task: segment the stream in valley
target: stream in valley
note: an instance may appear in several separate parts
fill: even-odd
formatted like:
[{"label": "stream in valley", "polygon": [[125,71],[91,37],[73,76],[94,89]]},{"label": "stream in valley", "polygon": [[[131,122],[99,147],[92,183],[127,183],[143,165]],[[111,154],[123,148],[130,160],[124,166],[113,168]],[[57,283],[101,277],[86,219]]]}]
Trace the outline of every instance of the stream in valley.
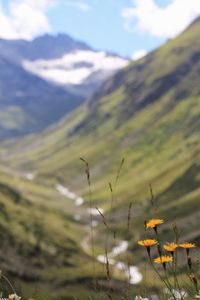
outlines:
[{"label": "stream in valley", "polygon": [[[129,266],[125,263],[117,260],[118,256],[126,252],[128,248],[128,241],[121,241],[113,248],[111,252],[106,255],[104,254],[98,255],[96,259],[100,263],[107,264],[107,260],[114,268],[121,271],[129,281],[129,283],[134,285],[139,284],[142,280],[142,275],[139,270],[137,266]],[[83,198],[70,191],[68,188],[60,184],[56,184],[56,189],[61,195],[73,201],[74,201],[76,207],[82,206],[85,202]],[[86,214],[92,214],[93,218],[92,225],[94,227],[98,226],[99,223],[99,210],[102,214],[105,212],[100,207],[98,212],[96,208],[86,208]],[[90,235],[87,235],[82,243],[83,250],[89,249]],[[28,180],[34,180],[35,175],[31,173],[26,173],[24,177]],[[74,220],[78,222],[82,218],[80,214],[74,214]]]}]

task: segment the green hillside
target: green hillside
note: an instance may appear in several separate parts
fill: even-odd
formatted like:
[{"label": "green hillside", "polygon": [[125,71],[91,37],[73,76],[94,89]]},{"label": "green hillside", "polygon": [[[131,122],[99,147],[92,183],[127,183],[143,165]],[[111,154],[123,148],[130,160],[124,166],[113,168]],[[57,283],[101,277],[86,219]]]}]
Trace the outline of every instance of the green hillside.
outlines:
[{"label": "green hillside", "polygon": [[[84,174],[84,168],[78,157],[84,157],[90,162],[93,194],[93,206],[103,207],[108,213],[110,206],[110,197],[108,183],[113,182],[122,157],[125,157],[125,164],[122,170],[119,182],[116,188],[112,218],[112,229],[117,231],[119,239],[128,240],[131,264],[137,264],[143,272],[144,268],[144,258],[136,246],[136,241],[142,234],[144,220],[154,215],[149,199],[149,183],[153,188],[158,209],[156,215],[163,217],[168,225],[176,221],[182,230],[182,239],[189,239],[200,244],[199,216],[200,178],[200,89],[199,81],[200,67],[200,46],[199,42],[200,28],[199,18],[181,35],[139,61],[135,62],[105,83],[100,90],[89,103],[84,105],[54,126],[38,135],[33,135],[17,142],[10,141],[2,146],[1,160],[19,172],[31,172],[35,174],[37,182],[46,183],[49,188],[49,195],[54,182],[61,180],[65,186],[85,197],[87,193],[87,186]],[[132,214],[130,232],[126,229],[128,207],[130,202],[134,202]],[[105,231],[103,225],[99,225],[96,230],[103,238]],[[165,238],[170,238],[170,231],[164,226]],[[98,247],[104,247],[98,243]]]},{"label": "green hillside", "polygon": [[[98,299],[102,299],[106,285],[106,277],[103,271],[103,266],[98,263],[95,266],[95,273],[101,282],[97,291],[94,287],[93,259],[88,255],[81,242],[89,235],[87,227],[89,220],[88,214],[81,208],[77,208],[74,203],[59,193],[53,185],[52,180],[52,187],[37,180],[30,180],[27,173],[18,174],[4,167],[0,167],[0,205],[1,209],[0,228],[1,248],[0,252],[1,268],[3,275],[7,277],[18,294],[25,298],[32,297],[39,299],[56,299],[61,296],[64,299],[74,299],[74,297],[85,300],[94,294],[98,295]],[[13,292],[7,281],[1,278],[1,289],[4,297]],[[75,214],[80,214],[83,218],[78,222],[74,220]],[[116,274],[115,278],[122,279],[122,274]]]}]

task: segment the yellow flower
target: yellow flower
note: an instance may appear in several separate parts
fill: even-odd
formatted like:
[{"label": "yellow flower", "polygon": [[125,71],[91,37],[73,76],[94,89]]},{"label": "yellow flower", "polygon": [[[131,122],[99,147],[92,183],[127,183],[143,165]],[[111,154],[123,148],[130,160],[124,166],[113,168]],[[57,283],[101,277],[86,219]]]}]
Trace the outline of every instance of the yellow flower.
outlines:
[{"label": "yellow flower", "polygon": [[173,242],[174,243],[169,243],[163,246],[164,249],[169,252],[173,252],[177,249],[178,245],[177,244]]},{"label": "yellow flower", "polygon": [[178,245],[178,246],[182,248],[187,249],[195,248],[197,246],[193,243],[186,242]]},{"label": "yellow flower", "polygon": [[173,260],[172,256],[161,256],[154,259],[154,261],[155,263],[160,264],[164,264],[170,262],[174,261]]},{"label": "yellow flower", "polygon": [[160,219],[153,219],[149,220],[146,224],[146,228],[155,228],[159,225],[163,224],[164,222],[164,220]]},{"label": "yellow flower", "polygon": [[159,243],[154,239],[145,239],[147,240],[142,240],[138,241],[138,243],[140,246],[147,247],[151,247],[156,245]]}]

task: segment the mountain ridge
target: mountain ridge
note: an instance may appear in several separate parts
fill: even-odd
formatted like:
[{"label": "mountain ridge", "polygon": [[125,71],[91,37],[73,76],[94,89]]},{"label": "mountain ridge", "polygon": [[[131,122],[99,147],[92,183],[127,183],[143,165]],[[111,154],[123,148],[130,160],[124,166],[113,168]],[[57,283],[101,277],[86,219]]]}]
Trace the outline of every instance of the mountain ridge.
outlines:
[{"label": "mountain ridge", "polygon": [[1,54],[7,55],[8,51],[13,54],[8,57],[17,55],[17,59],[21,60],[22,59],[26,59],[33,60],[46,58],[47,59],[58,58],[64,54],[68,52],[74,51],[78,49],[85,50],[92,50],[86,43],[75,40],[66,34],[59,34],[55,35],[45,34],[44,35],[37,37],[31,41],[23,40],[24,39],[18,40],[12,40],[0,39],[0,48]]},{"label": "mountain ridge", "polygon": [[[0,133],[0,139],[5,139],[32,133],[37,132],[56,122],[65,115],[85,101],[101,84],[106,78],[122,67],[128,62],[120,58],[94,51],[84,43],[77,41],[65,34],[60,34],[56,36],[46,35],[36,38],[32,41],[18,40],[0,40],[0,55],[1,67],[0,76],[1,80],[0,87],[0,106],[1,110]],[[113,60],[121,62],[113,67]],[[68,58],[63,60],[62,56]]]}]

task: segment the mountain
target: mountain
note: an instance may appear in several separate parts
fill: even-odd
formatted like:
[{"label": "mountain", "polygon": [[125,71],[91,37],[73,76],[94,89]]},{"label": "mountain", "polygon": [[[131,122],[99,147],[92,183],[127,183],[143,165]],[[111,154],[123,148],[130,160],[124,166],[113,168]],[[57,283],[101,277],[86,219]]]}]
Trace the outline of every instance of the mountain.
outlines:
[{"label": "mountain", "polygon": [[24,60],[22,64],[25,70],[38,76],[46,80],[62,87],[78,95],[89,97],[99,88],[104,81],[120,69],[124,67],[128,64],[128,60],[107,53],[102,51],[97,52],[92,50],[76,50],[76,51],[67,53],[61,57],[55,59],[43,60],[39,59],[34,61]]},{"label": "mountain", "polygon": [[6,58],[0,55],[0,114],[1,118],[0,125],[0,139],[14,137],[42,130],[49,125],[57,121],[65,114],[79,105],[84,99],[74,95],[60,88],[54,86],[48,83],[36,76],[28,73],[20,66],[10,61]]},{"label": "mountain", "polygon": [[13,58],[13,60],[17,60],[26,59],[32,61],[39,59],[53,59],[61,57],[65,54],[79,50],[83,50],[87,51],[92,49],[89,46],[82,42],[76,41],[66,34],[58,34],[57,36],[53,36],[48,34],[35,38],[33,41],[21,40],[10,40],[0,39],[0,53],[9,58]]},{"label": "mountain", "polygon": [[[94,237],[98,253],[105,251],[105,240],[106,236],[104,222],[110,220],[112,233],[116,232],[115,241],[128,241],[129,245],[125,255],[119,255],[119,259],[139,267],[140,272],[145,276],[145,288],[150,286],[159,290],[158,282],[152,279],[152,274],[150,269],[146,267],[145,254],[137,246],[137,240],[145,236],[144,229],[144,221],[152,217],[159,217],[164,219],[166,223],[160,230],[165,240],[170,241],[174,240],[173,233],[170,229],[175,223],[181,231],[181,241],[189,240],[200,245],[199,217],[200,177],[200,87],[199,83],[200,65],[200,46],[199,42],[200,26],[200,19],[197,19],[188,29],[179,36],[141,59],[132,63],[126,68],[120,71],[104,83],[100,90],[90,99],[62,120],[39,134],[32,135],[17,141],[10,141],[1,146],[1,161],[8,166],[15,172],[32,172],[35,176],[32,184],[37,182],[50,188],[59,183],[85,198],[83,209],[88,207],[87,195],[88,189],[84,173],[84,167],[79,158],[83,157],[89,161],[90,167],[92,191],[92,202],[93,208],[98,207],[104,209],[105,215],[103,220],[94,229],[95,233]],[[110,205],[109,181],[114,189],[113,209],[110,213]],[[152,185],[156,209],[152,209],[148,184]],[[116,174],[123,156],[125,163],[117,180]],[[131,202],[133,204],[129,222],[130,228],[127,228],[127,219]],[[78,220],[75,223],[80,225],[82,221]]]},{"label": "mountain", "polygon": [[87,95],[88,96],[98,88],[104,80],[114,72],[128,63],[128,60],[123,59],[113,55],[112,56],[103,52],[96,52],[84,43],[76,41],[64,34],[56,36],[45,35],[37,38],[32,41],[16,40],[0,40],[0,114],[1,118],[0,125],[0,139],[2,139],[24,135],[30,133],[37,132],[54,123],[81,104]]},{"label": "mountain", "polygon": [[19,64],[27,71],[36,75],[49,82],[51,82],[64,88],[78,95],[87,97],[91,96],[94,91],[96,91],[107,78],[121,68],[125,67],[128,64],[129,60],[107,52],[94,50],[85,43],[75,40],[66,34],[59,34],[55,36],[47,34],[36,38],[32,41],[18,40],[0,40],[0,53],[5,57]]}]

